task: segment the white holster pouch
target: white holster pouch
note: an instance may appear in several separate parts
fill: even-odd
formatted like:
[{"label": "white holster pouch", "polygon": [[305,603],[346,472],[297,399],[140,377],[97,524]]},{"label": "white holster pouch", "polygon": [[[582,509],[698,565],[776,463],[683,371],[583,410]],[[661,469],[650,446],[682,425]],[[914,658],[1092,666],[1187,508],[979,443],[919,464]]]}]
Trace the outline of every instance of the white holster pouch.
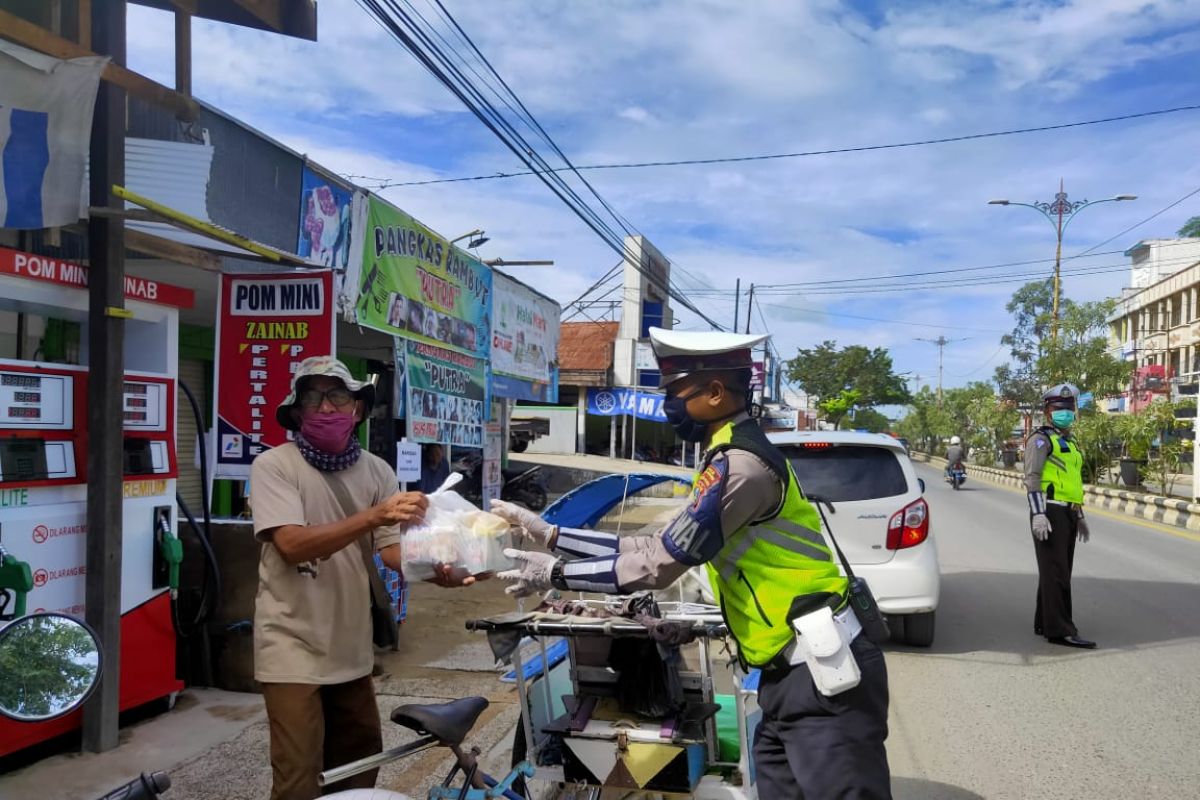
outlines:
[{"label": "white holster pouch", "polygon": [[829,607],[822,607],[792,621],[796,634],[795,646],[789,660],[792,665],[807,664],[817,689],[825,696],[833,696],[857,686],[861,678],[861,672],[849,645],[862,629],[852,609],[848,607],[835,615]]}]

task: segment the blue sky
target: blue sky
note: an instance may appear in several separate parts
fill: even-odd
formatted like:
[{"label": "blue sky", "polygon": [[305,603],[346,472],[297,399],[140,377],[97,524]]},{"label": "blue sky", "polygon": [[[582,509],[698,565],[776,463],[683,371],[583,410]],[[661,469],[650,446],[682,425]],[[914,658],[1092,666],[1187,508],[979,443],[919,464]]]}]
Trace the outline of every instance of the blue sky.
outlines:
[{"label": "blue sky", "polygon": [[[577,164],[717,157],[859,146],[1048,125],[1200,103],[1200,3],[1190,1],[1078,0],[1071,2],[835,2],[824,0],[542,2],[444,2],[538,119]],[[708,315],[732,324],[734,285],[798,283],[1053,259],[1054,230],[1032,210],[987,206],[987,199],[1051,200],[1061,177],[1072,200],[1136,193],[1137,202],[1104,204],[1082,212],[1066,233],[1064,255],[1081,252],[1147,217],[1200,186],[1200,112],[1185,113],[1060,131],[907,149],[752,163],[594,172],[588,177],[608,201],[682,268],[675,277]],[[319,0],[319,43],[305,43],[234,27],[195,22],[195,93],[340,173],[412,180],[517,170],[517,160],[351,0]],[[911,292],[878,292],[874,281],[837,294],[811,290],[763,298],[764,320],[784,356],[825,339],[891,348],[897,369],[936,381],[937,349],[916,337],[965,339],[946,348],[946,385],[987,378],[1004,357],[998,337],[1012,325],[1003,305],[1019,284],[925,286],[914,280]],[[384,190],[383,195],[446,236],[484,227],[492,240],[479,251],[487,258],[556,260],[555,268],[512,268],[516,276],[567,302],[618,259],[534,177]],[[172,82],[171,16],[130,5],[129,66],[167,83]],[[1098,250],[1123,250],[1143,238],[1168,238],[1200,208],[1199,195]],[[1081,301],[1115,295],[1128,281],[1127,271],[1066,278],[1065,294]],[[1127,260],[1118,252],[1071,263],[1118,268]],[[1053,269],[1044,263],[970,276]],[[685,312],[684,327],[700,325]]]}]

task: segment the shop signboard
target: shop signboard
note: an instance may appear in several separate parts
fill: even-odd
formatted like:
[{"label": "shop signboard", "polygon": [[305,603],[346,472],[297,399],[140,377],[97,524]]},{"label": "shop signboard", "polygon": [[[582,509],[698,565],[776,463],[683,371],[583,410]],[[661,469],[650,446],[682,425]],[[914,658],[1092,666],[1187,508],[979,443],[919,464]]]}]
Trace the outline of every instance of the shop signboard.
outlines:
[{"label": "shop signboard", "polygon": [[493,273],[493,325],[491,355],[491,368],[494,376],[493,391],[497,396],[523,400],[557,403],[557,371],[554,365],[557,353],[561,310],[559,304],[502,273]]},{"label": "shop signboard", "polygon": [[483,359],[415,341],[406,341],[408,391],[408,435],[411,440],[421,443],[435,443],[480,448],[484,447],[484,427],[488,405],[486,363]]},{"label": "shop signboard", "polygon": [[302,175],[298,255],[313,262],[338,269],[345,269],[348,264],[352,243],[352,192],[341,184],[305,165]]},{"label": "shop signboard", "polygon": [[396,336],[483,358],[490,356],[491,342],[492,270],[403,212],[372,196],[367,197],[356,315],[358,323]]},{"label": "shop signboard", "polygon": [[662,408],[665,397],[660,393],[637,389],[621,387],[619,388],[588,388],[587,393],[588,414],[602,416],[614,416],[635,415],[640,419],[665,423],[667,419]]},{"label": "shop signboard", "polygon": [[289,442],[289,432],[276,423],[275,409],[288,396],[295,367],[306,358],[334,353],[334,332],[332,272],[272,274],[221,274],[220,281],[214,396],[217,433],[214,478],[248,479],[251,461],[264,450]]}]

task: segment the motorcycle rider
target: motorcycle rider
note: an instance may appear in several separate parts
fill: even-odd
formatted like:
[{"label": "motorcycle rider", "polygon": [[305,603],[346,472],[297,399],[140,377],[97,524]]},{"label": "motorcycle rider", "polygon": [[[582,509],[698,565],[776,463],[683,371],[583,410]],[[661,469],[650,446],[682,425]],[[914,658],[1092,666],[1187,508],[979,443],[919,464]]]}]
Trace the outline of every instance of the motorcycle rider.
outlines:
[{"label": "motorcycle rider", "polygon": [[946,478],[949,479],[953,469],[963,467],[966,455],[959,436],[956,435],[951,437],[947,451],[947,463],[945,471]]},{"label": "motorcycle rider", "polygon": [[[656,537],[621,537],[601,531],[559,528],[512,504],[494,503],[491,508],[555,553],[507,551],[522,567],[497,576],[517,582],[508,590],[519,597],[553,588],[614,594],[667,587],[692,567],[705,564],[744,664],[762,668],[759,702],[764,714],[753,747],[760,796],[773,798],[891,798],[886,748],[888,695],[886,666],[881,650],[860,633],[862,627],[847,601],[848,583],[823,535],[816,509],[805,498],[785,456],[771,444],[749,413],[752,349],[767,337],[721,333],[691,333],[649,329],[666,393],[664,413],[684,442],[704,442],[706,447],[689,503]],[[857,684],[840,692],[814,680],[828,675],[795,634],[792,619],[803,625],[818,618],[827,622],[819,638],[839,644],[861,673]]]},{"label": "motorcycle rider", "polygon": [[1094,649],[1097,643],[1080,637],[1072,618],[1071,578],[1076,541],[1087,543],[1091,535],[1083,511],[1082,454],[1070,431],[1075,420],[1079,389],[1069,382],[1050,388],[1043,396],[1044,411],[1048,424],[1039,427],[1027,441],[1024,454],[1024,474],[1031,516],[1031,527],[1038,567],[1039,582],[1034,621],[1035,634],[1045,636],[1050,643],[1084,649]]}]

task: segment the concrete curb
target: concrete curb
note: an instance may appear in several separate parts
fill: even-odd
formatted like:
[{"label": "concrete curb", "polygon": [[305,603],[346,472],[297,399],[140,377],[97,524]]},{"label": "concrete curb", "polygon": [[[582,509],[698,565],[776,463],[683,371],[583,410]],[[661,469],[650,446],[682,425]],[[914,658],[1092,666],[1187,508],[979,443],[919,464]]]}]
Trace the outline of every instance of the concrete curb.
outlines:
[{"label": "concrete curb", "polygon": [[[1129,491],[1086,485],[1084,505],[1119,513],[1128,516],[1194,531],[1200,531],[1200,505],[1192,502]],[[1023,474],[1017,471],[967,465],[968,475],[995,483],[1020,489],[1024,488]],[[911,456],[913,460],[945,468],[946,462],[945,458],[912,451]]]}]

